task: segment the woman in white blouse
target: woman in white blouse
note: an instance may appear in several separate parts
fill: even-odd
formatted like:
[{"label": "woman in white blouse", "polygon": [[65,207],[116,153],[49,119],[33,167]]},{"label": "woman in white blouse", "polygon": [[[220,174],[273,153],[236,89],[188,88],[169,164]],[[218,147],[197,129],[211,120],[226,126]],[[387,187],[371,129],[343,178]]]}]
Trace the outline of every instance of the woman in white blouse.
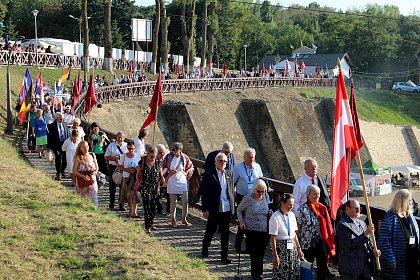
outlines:
[{"label": "woman in white blouse", "polygon": [[300,263],[299,259],[303,258],[304,256],[299,244],[298,238],[296,232],[298,229],[296,219],[294,213],[291,211],[294,204],[294,195],[285,192],[281,198],[280,203],[280,207],[271,217],[269,221],[269,233],[270,235],[273,260],[273,279],[283,279],[300,280]]}]

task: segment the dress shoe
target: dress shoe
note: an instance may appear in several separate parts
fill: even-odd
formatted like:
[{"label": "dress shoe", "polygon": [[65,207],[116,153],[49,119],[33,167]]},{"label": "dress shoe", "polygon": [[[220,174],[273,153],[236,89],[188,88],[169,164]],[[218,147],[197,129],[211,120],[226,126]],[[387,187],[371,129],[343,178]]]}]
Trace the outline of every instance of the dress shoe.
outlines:
[{"label": "dress shoe", "polygon": [[228,257],[223,257],[221,260],[221,261],[224,265],[228,265],[232,263],[231,259],[227,258]]}]

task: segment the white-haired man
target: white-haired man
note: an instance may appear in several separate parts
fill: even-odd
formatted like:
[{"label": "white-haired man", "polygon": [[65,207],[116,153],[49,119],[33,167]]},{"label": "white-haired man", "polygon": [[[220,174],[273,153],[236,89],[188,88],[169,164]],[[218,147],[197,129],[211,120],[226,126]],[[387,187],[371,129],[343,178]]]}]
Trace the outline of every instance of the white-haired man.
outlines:
[{"label": "white-haired man", "polygon": [[222,146],[222,150],[216,150],[209,153],[206,158],[203,168],[206,170],[213,168],[214,168],[216,156],[220,153],[224,153],[225,154],[227,158],[227,162],[226,169],[232,171],[235,165],[235,158],[232,152],[233,152],[233,148],[234,148],[232,143],[228,141],[225,141]]}]

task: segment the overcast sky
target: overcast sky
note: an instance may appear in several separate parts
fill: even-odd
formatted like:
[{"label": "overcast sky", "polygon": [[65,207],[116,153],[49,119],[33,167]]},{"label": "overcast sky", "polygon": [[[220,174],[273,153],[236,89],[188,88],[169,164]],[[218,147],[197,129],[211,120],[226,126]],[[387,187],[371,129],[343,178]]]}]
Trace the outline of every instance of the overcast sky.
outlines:
[{"label": "overcast sky", "polygon": [[[381,5],[386,5],[386,4],[398,6],[401,14],[406,15],[410,15],[414,13],[415,9],[418,16],[420,13],[420,0],[400,0],[396,1],[384,0],[350,0],[352,1],[344,0],[287,0],[278,1],[276,0],[271,0],[272,5],[278,3],[283,6],[290,6],[291,4],[298,3],[301,5],[305,6],[312,2],[316,2],[322,6],[327,6],[331,7],[345,11],[349,8],[355,7],[358,8],[363,7],[369,3],[375,3]],[[154,5],[155,1],[153,0],[136,0],[137,5],[147,6]]]}]

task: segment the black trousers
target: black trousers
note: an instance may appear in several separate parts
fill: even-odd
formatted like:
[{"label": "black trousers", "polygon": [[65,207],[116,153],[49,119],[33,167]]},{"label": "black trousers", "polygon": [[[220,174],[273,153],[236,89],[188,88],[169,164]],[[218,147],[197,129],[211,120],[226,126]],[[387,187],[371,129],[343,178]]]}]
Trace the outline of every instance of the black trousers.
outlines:
[{"label": "black trousers", "polygon": [[[238,225],[238,227],[235,242],[235,250],[237,251],[241,251],[241,244],[244,237],[244,230],[240,229]],[[236,193],[236,197],[235,200],[238,207],[244,196],[240,194]]]},{"label": "black trousers", "polygon": [[205,233],[203,240],[203,251],[207,251],[211,243],[212,238],[217,229],[217,226],[219,226],[219,230],[221,237],[221,257],[226,259],[228,255],[229,241],[229,227],[232,215],[230,211],[229,212],[215,213],[209,213],[209,216],[207,222]]},{"label": "black trousers", "polygon": [[323,242],[319,242],[319,244],[315,247],[317,248],[310,248],[307,250],[302,250],[304,254],[306,260],[313,263],[315,258],[316,259],[317,265],[317,278],[318,280],[322,280],[326,278],[327,266],[327,259],[323,249]]},{"label": "black trousers", "polygon": [[112,176],[113,173],[117,167],[118,166],[112,165],[110,163],[109,168],[108,166],[110,176],[109,177],[109,193],[110,197],[109,206],[110,208],[114,208],[115,204],[116,194],[116,192],[118,185],[113,181]]},{"label": "black trousers", "polygon": [[263,264],[265,251],[267,246],[269,237],[268,232],[261,232],[250,230],[245,230],[246,236],[246,247],[249,252],[251,261],[251,276],[254,277],[261,275],[263,275]]},{"label": "black trousers", "polygon": [[29,132],[27,142],[28,140],[28,149],[29,151],[36,150],[36,139],[32,134],[32,128]]},{"label": "black trousers", "polygon": [[[53,150],[53,152],[55,156],[55,161],[56,175],[59,176],[59,175],[64,173],[65,169],[67,166],[66,156],[66,152],[63,151],[59,150]],[[61,147],[63,142],[62,143],[61,141],[59,146]]]}]

